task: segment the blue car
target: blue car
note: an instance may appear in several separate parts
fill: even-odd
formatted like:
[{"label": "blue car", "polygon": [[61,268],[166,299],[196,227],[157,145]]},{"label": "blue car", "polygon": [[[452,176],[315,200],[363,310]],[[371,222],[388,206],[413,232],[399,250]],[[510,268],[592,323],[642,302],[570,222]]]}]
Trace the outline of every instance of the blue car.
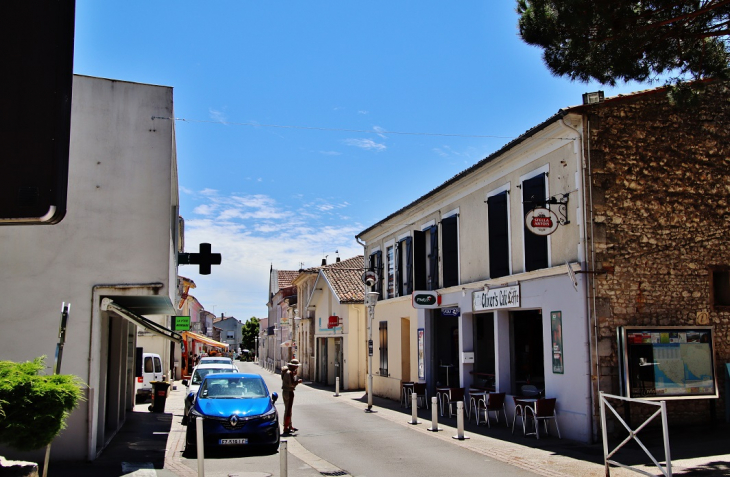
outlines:
[{"label": "blue car", "polygon": [[278,413],[274,404],[279,397],[276,392],[270,394],[262,377],[257,374],[231,373],[221,373],[206,375],[198,390],[196,398],[190,412],[190,419],[186,434],[186,451],[196,447],[196,422],[192,419],[203,419],[203,432],[204,448],[219,447],[261,447],[270,452],[276,452],[279,445],[280,435]]}]

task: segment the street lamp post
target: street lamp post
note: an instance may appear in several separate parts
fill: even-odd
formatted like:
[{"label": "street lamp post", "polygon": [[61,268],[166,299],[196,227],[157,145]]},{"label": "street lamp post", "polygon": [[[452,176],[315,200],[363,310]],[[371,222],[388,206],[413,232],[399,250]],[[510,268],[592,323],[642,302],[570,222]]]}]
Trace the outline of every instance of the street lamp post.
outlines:
[{"label": "street lamp post", "polygon": [[255,350],[254,348],[255,357],[254,361],[257,365],[258,363],[258,340],[259,340],[258,336],[255,336]]},{"label": "street lamp post", "polygon": [[368,349],[368,403],[366,412],[376,412],[372,410],[373,400],[373,342],[372,337],[373,329],[374,310],[378,299],[379,293],[370,291],[366,293],[365,303],[368,308],[369,321],[368,328],[369,332]]}]

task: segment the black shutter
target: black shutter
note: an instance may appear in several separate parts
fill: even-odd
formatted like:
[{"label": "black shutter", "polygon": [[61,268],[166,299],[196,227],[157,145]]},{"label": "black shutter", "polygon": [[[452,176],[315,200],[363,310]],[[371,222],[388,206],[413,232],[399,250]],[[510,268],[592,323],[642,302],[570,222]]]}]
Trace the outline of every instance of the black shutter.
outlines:
[{"label": "black shutter", "polygon": [[414,286],[416,290],[427,290],[427,278],[426,255],[426,246],[425,233],[421,231],[414,231],[414,235],[413,239],[414,245],[414,275],[415,279]]},{"label": "black shutter", "polygon": [[438,259],[439,255],[438,250],[438,226],[434,226],[430,228],[430,237],[431,253],[429,257],[429,265],[428,269],[430,285],[427,289],[430,290],[434,290],[438,289]]},{"label": "black shutter", "polygon": [[457,216],[455,215],[441,220],[442,230],[442,238],[443,276],[443,287],[445,288],[459,284],[458,267],[458,243],[457,220]]},{"label": "black shutter", "polygon": [[[534,234],[523,224],[524,230],[525,262],[525,271],[529,271],[541,269],[548,267],[548,258],[547,237]],[[545,178],[545,173],[536,176],[523,182],[522,186],[523,196],[523,218],[533,207],[544,207],[546,201]]]},{"label": "black shutter", "polygon": [[508,210],[507,205],[508,193],[504,192],[488,198],[488,228],[489,250],[490,278],[497,278],[509,275],[509,245],[508,222]]},{"label": "black shutter", "polygon": [[401,246],[400,242],[397,242],[394,247],[395,273],[395,282],[394,284],[395,296],[402,296],[401,291],[400,293],[402,280],[401,273],[402,275],[402,269],[400,261],[401,253],[400,246]]},{"label": "black shutter", "polygon": [[404,240],[405,242],[406,263],[407,281],[404,295],[410,295],[413,291],[413,264],[412,241],[412,237],[408,237]]}]

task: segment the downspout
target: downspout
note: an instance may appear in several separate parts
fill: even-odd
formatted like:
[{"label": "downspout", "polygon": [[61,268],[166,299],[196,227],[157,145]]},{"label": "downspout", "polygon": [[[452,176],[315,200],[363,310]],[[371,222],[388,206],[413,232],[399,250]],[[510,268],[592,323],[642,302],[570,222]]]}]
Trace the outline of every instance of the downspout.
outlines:
[{"label": "downspout", "polygon": [[[588,135],[587,140],[581,131],[566,123],[564,116],[561,120],[564,126],[575,131],[580,139],[581,174],[579,176],[580,183],[576,185],[581,192],[582,200],[582,218],[580,232],[583,248],[581,269],[586,269],[589,252],[587,229],[588,220],[591,220],[591,243],[593,235],[592,228],[592,199],[590,157],[589,147],[585,147],[586,141],[590,146],[590,125],[586,117],[586,127]],[[587,278],[591,281],[593,293],[591,298],[588,286],[584,285],[584,290],[586,294],[586,315],[587,319],[585,324],[588,337],[586,345],[586,350],[588,357],[588,368],[587,393],[590,398],[590,411],[586,419],[591,432],[592,442],[597,442],[598,426],[594,418],[594,413],[596,401],[596,394],[592,376],[592,369],[595,362],[597,380],[599,379],[598,348],[596,322],[594,318],[591,326],[592,315],[595,308],[595,286],[593,278],[593,274],[589,273]],[[591,254],[590,266],[594,269],[594,250],[592,242],[589,250]],[[591,347],[591,342],[595,342],[596,357],[595,361]],[[588,191],[584,180],[587,173],[588,181]],[[590,216],[588,211],[590,202]]]}]

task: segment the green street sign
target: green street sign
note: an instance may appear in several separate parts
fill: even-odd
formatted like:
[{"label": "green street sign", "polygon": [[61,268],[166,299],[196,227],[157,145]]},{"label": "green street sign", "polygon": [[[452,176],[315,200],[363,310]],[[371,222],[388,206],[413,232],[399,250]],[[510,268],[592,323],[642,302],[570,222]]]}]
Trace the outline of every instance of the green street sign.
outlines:
[{"label": "green street sign", "polygon": [[173,316],[173,329],[176,331],[190,331],[190,316]]}]

